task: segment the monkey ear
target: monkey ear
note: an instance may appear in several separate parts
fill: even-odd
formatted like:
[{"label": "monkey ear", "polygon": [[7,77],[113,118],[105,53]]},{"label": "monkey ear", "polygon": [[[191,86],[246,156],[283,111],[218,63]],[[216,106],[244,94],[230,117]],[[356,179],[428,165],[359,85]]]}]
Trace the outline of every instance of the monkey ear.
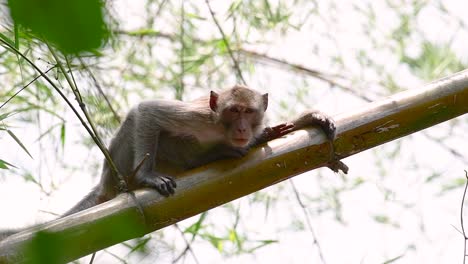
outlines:
[{"label": "monkey ear", "polygon": [[262,95],[263,103],[264,110],[265,112],[268,106],[268,93],[266,93]]},{"label": "monkey ear", "polygon": [[216,92],[212,91],[210,93],[210,98],[209,102],[211,110],[215,112],[216,112],[216,111],[218,107],[217,103],[218,101],[219,96]]}]

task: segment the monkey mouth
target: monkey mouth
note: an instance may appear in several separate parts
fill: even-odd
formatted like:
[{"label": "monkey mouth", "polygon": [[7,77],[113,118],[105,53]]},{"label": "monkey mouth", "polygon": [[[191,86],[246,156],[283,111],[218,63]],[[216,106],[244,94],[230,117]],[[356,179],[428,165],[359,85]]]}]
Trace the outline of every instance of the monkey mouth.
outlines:
[{"label": "monkey mouth", "polygon": [[238,146],[242,146],[240,147],[247,145],[249,140],[244,138],[233,138],[232,140],[234,144],[234,145]]}]

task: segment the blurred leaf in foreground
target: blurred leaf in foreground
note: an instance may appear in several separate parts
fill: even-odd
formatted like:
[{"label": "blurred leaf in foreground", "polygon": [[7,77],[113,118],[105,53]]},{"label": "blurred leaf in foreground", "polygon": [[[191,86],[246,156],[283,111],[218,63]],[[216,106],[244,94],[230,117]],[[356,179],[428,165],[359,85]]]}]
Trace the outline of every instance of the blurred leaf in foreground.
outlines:
[{"label": "blurred leaf in foreground", "polygon": [[103,19],[102,4],[100,0],[74,0],[70,1],[54,0],[9,0],[8,3],[14,22],[22,26],[31,30],[33,34],[54,44],[65,53],[78,53],[84,51],[91,51],[100,47],[107,36],[107,29]]}]

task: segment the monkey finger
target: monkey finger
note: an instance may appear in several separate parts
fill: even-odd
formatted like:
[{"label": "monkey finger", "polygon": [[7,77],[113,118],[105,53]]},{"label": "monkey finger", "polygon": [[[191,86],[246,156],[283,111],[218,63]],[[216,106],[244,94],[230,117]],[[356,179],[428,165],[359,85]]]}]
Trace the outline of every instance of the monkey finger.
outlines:
[{"label": "monkey finger", "polygon": [[175,182],[173,178],[169,176],[166,176],[162,177],[162,179],[164,182],[165,188],[170,194],[174,194],[175,192],[174,188],[176,187],[175,184]]},{"label": "monkey finger", "polygon": [[171,194],[170,193],[167,189],[167,185],[163,182],[160,183],[156,185],[156,190],[162,195],[166,197],[167,197]]},{"label": "monkey finger", "polygon": [[151,181],[146,184],[149,187],[155,188],[157,192],[166,197],[167,197],[171,194],[170,193],[167,189],[166,185],[167,185],[164,179],[164,176],[157,176],[157,178],[155,178]]},{"label": "monkey finger", "polygon": [[172,188],[176,188],[177,186],[177,184],[174,178],[173,177],[169,177],[168,175],[167,179],[168,178],[170,185]]},{"label": "monkey finger", "polygon": [[275,129],[280,129],[287,126],[287,123],[283,123],[274,127],[272,128]]}]

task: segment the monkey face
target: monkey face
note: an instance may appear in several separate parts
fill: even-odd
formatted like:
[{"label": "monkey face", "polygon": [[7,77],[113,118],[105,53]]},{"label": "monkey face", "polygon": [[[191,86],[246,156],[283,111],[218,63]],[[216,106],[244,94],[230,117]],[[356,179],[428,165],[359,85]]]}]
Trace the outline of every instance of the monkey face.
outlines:
[{"label": "monkey face", "polygon": [[215,122],[223,124],[225,130],[224,134],[226,138],[226,143],[234,147],[247,147],[254,137],[261,132],[264,113],[268,105],[268,94],[261,94],[244,86],[236,85],[231,89],[218,94],[212,91],[210,94],[209,104],[211,109],[215,114],[216,118]]},{"label": "monkey face", "polygon": [[262,118],[260,114],[258,109],[235,104],[228,107],[222,112],[222,120],[227,132],[226,134],[228,143],[235,147],[245,147],[251,142],[255,135],[257,130],[259,130],[259,122]]}]

